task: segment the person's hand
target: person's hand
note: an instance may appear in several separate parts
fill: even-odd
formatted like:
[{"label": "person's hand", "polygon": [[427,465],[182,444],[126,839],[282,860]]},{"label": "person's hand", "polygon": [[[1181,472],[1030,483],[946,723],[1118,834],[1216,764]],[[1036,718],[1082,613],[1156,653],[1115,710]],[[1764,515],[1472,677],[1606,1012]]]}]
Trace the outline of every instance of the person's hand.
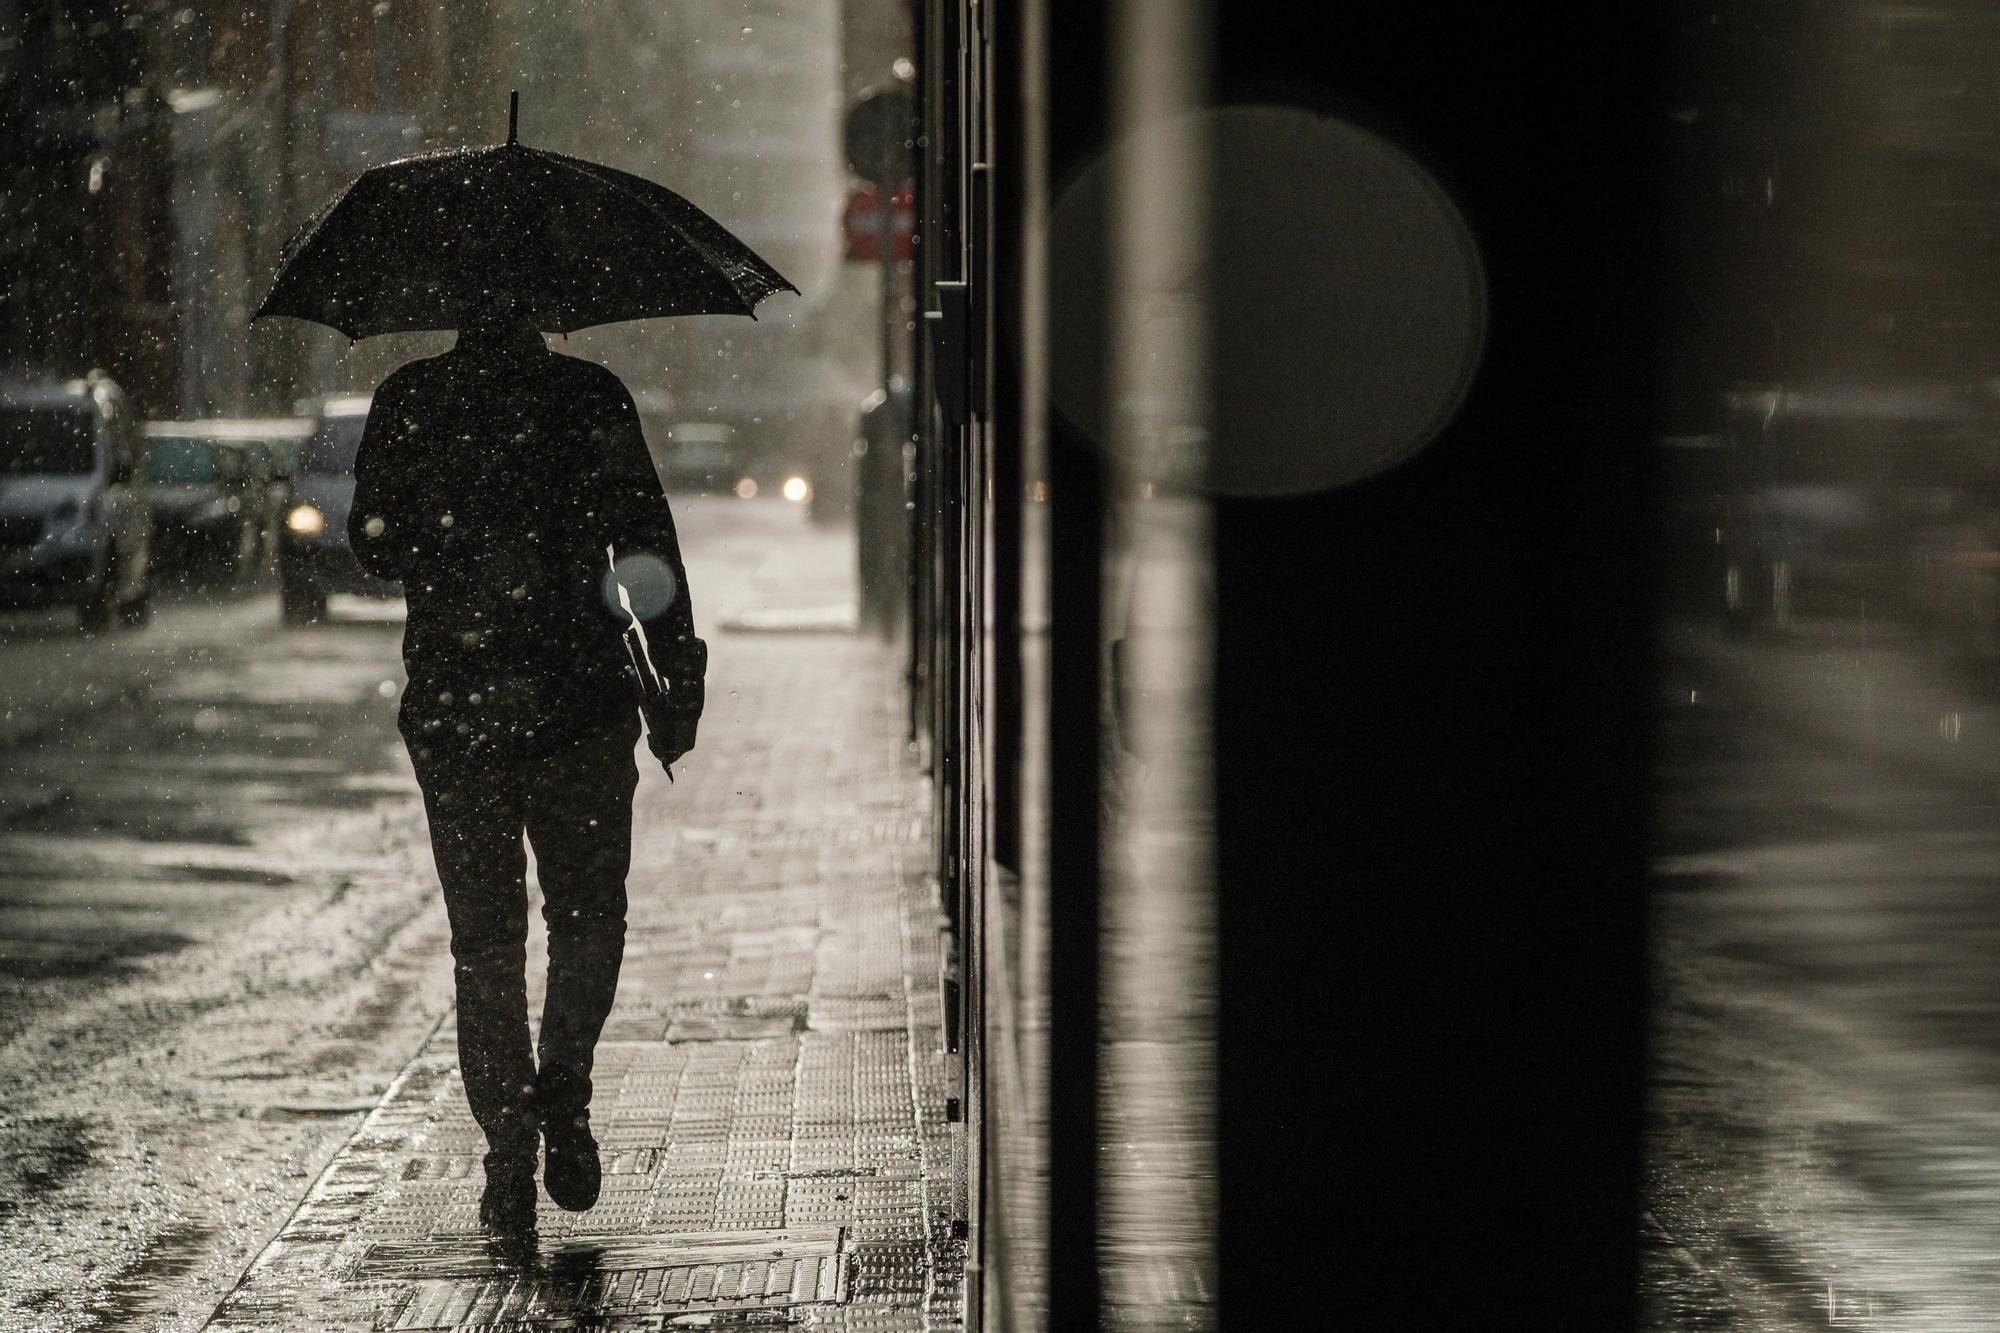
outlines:
[{"label": "person's hand", "polygon": [[671,766],[695,748],[698,722],[698,714],[669,712],[656,720],[661,725],[654,726],[649,719],[648,744],[653,753],[668,770],[671,778]]}]

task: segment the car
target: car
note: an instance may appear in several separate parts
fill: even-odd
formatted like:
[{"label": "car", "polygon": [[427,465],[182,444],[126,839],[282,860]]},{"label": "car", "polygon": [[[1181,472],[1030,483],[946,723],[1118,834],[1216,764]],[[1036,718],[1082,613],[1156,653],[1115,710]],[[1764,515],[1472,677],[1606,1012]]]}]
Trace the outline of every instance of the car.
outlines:
[{"label": "car", "polygon": [[669,430],[665,449],[655,454],[655,462],[668,492],[727,492],[739,487],[744,472],[732,429],[728,424],[712,422],[676,422]]},{"label": "car", "polygon": [[733,429],[727,423],[681,419],[680,403],[664,390],[642,387],[631,391],[650,458],[663,485],[669,492],[728,491],[737,484],[740,474],[740,449]]},{"label": "car", "polygon": [[[277,536],[290,503],[298,447],[315,427],[311,418],[223,418],[147,423],[148,471],[152,478],[157,542],[169,563],[188,564],[200,553],[229,573],[255,576],[266,572],[276,559]],[[210,470],[200,459],[205,453],[213,465],[214,481],[204,479]]]},{"label": "car", "polygon": [[354,466],[371,399],[366,396],[334,396],[321,401],[313,412],[317,424],[301,445],[291,504],[279,533],[278,560],[281,615],[287,624],[308,625],[325,617],[328,594],[339,593],[390,599],[401,595],[401,585],[375,577],[362,568],[348,540],[347,522],[354,491]]},{"label": "car", "polygon": [[2000,403],[1975,386],[1855,382],[1740,390],[1730,397],[1729,484],[1718,529],[1724,622],[1733,631],[1791,631],[1802,618],[1932,626],[1960,615],[1981,618],[1994,599],[1976,591],[1990,579],[1993,501],[2000,488]]},{"label": "car", "polygon": [[843,520],[852,513],[850,465],[855,398],[848,380],[818,359],[765,376],[691,388],[680,393],[666,451],[654,454],[671,483],[668,458],[678,446],[709,453],[717,443],[725,446],[736,474],[729,487],[743,497],[775,495],[804,510],[815,521]]},{"label": "car", "polygon": [[213,575],[227,582],[253,567],[261,544],[248,458],[241,444],[208,438],[201,432],[201,423],[151,422],[146,423],[142,470],[148,481],[156,561],[162,573]]},{"label": "car", "polygon": [[147,623],[152,594],[151,523],[145,478],[139,466],[140,425],[115,381],[96,373],[79,379],[29,378],[0,381],[0,550],[0,605],[18,607],[74,606],[84,631],[103,631],[115,619],[134,628]]}]

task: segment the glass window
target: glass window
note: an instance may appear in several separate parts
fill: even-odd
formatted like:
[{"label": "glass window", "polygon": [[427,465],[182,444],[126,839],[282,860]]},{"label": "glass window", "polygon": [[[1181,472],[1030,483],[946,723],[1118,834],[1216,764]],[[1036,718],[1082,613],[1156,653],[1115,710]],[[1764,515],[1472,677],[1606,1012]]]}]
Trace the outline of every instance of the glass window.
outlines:
[{"label": "glass window", "polygon": [[0,406],[0,472],[9,475],[47,474],[82,475],[95,472],[96,462],[93,414],[80,408]]}]

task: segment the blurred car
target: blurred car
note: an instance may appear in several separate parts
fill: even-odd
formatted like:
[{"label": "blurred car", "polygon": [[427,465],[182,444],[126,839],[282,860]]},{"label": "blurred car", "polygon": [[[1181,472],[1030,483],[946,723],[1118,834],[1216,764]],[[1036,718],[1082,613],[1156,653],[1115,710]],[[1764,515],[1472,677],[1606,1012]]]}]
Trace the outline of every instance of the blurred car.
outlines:
[{"label": "blurred car", "polygon": [[737,488],[744,474],[734,430],[726,424],[714,422],[679,422],[669,428],[666,447],[655,459],[663,484],[669,492],[728,492]]},{"label": "blurred car", "polygon": [[1732,456],[1726,433],[1692,433],[1661,436],[1655,442],[1657,493],[1655,541],[1656,589],[1665,607],[1688,613],[1711,613],[1724,586]]},{"label": "blurred car", "polygon": [[151,525],[145,478],[139,466],[140,431],[121,390],[110,378],[95,374],[84,379],[0,381],[0,606],[74,605],[84,630],[107,628],[114,617],[135,628],[148,620],[152,588]]},{"label": "blurred car", "polygon": [[331,592],[384,598],[401,596],[401,585],[376,578],[361,567],[348,540],[347,523],[354,492],[354,467],[370,401],[365,395],[326,398],[317,405],[314,430],[301,444],[292,500],[279,533],[278,559],[281,613],[287,624],[310,624],[322,618]]},{"label": "blurred car", "polygon": [[740,497],[778,496],[803,509],[815,520],[835,520],[851,514],[852,490],[850,467],[857,394],[848,378],[820,358],[806,358],[764,374],[687,387],[674,424],[691,445],[707,450],[717,427],[727,428],[730,461],[736,473],[730,486]]},{"label": "blurred car", "polygon": [[1951,584],[1984,577],[1979,533],[2000,472],[2000,402],[1963,386],[1832,384],[1741,392],[1731,399],[1730,482],[1721,522],[1723,611],[1731,628],[1789,629],[1800,616],[1920,622],[1982,613]]},{"label": "blurred car", "polygon": [[213,436],[210,422],[151,420],[147,422],[144,467],[152,516],[152,541],[160,572],[200,572],[230,578],[255,568],[264,546],[264,512],[261,487],[250,473],[250,457],[241,442]]},{"label": "blurred car", "polygon": [[739,480],[741,465],[739,448],[733,428],[724,422],[678,420],[679,403],[664,390],[641,388],[631,392],[654,468],[668,492],[729,491]]}]

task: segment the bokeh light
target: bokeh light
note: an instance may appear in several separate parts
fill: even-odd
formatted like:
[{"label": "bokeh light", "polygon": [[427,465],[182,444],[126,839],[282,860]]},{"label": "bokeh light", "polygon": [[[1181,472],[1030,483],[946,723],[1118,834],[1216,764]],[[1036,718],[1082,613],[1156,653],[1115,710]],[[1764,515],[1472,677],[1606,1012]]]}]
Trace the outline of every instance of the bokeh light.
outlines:
[{"label": "bokeh light", "polygon": [[659,616],[671,605],[677,595],[678,583],[670,566],[659,557],[647,552],[636,552],[620,557],[603,578],[602,594],[606,607],[615,615],[624,615],[620,594],[621,587],[629,601],[631,612],[643,621]]}]

